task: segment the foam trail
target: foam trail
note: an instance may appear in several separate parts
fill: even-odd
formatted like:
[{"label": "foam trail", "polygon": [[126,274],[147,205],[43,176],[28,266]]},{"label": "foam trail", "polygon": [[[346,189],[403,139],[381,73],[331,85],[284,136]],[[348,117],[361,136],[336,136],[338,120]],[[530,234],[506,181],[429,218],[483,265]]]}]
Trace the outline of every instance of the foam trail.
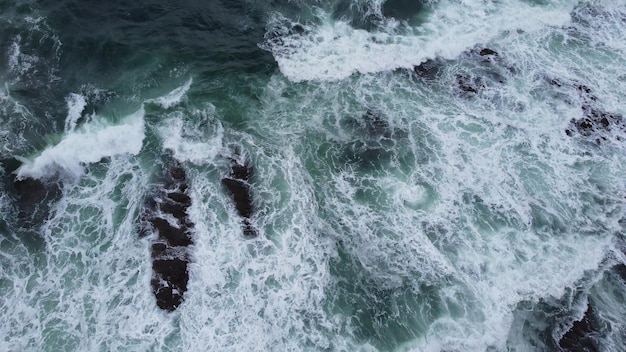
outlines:
[{"label": "foam trail", "polygon": [[85,97],[79,94],[71,93],[66,99],[68,110],[68,114],[66,118],[65,125],[65,133],[71,132],[74,130],[78,121],[81,117],[84,110],[87,104]]},{"label": "foam trail", "polygon": [[398,68],[410,68],[425,61],[439,56],[448,59],[453,59],[465,50],[479,43],[484,43],[511,31],[535,31],[548,26],[560,26],[568,23],[573,5],[567,4],[544,9],[540,12],[533,6],[524,2],[514,1],[503,3],[487,4],[483,1],[464,1],[462,5],[454,1],[440,1],[435,5],[436,11],[422,26],[415,28],[401,28],[396,21],[390,21],[376,33],[354,28],[346,21],[335,21],[330,18],[330,14],[320,11],[320,25],[303,25],[306,30],[304,34],[288,34],[267,41],[263,47],[271,51],[282,73],[293,82],[308,80],[337,80],[345,78],[354,73],[372,73],[388,71]]},{"label": "foam trail", "polygon": [[47,148],[31,162],[22,165],[17,171],[18,178],[30,177],[40,179],[60,171],[74,177],[80,176],[83,171],[82,164],[98,162],[104,158],[121,154],[138,154],[141,148],[144,137],[144,110],[142,106],[138,111],[124,119],[122,125],[108,126],[95,122],[86,125],[78,131],[70,132],[57,145]]},{"label": "foam trail", "polygon": [[190,78],[184,85],[175,89],[169,93],[163,96],[157,98],[146,100],[146,103],[153,103],[161,106],[162,108],[167,109],[179,104],[183,98],[190,88],[194,78]]}]

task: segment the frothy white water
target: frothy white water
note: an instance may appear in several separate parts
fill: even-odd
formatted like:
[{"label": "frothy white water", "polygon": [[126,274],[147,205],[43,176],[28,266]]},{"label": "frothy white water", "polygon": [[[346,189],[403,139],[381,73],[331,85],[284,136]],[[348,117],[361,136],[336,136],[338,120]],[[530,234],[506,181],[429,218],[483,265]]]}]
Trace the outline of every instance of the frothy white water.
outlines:
[{"label": "frothy white water", "polygon": [[[488,62],[468,54],[446,63],[437,79],[427,82],[399,73],[354,76],[340,81],[306,82],[294,85],[281,74],[272,77],[248,119],[247,133],[234,131],[210,104],[196,111],[184,104],[162,106],[145,119],[109,127],[92,122],[71,131],[31,172],[42,172],[59,160],[74,165],[112,154],[111,162],[91,165],[89,173],[63,188],[63,196],[44,225],[45,251],[37,252],[20,245],[2,249],[0,272],[2,319],[0,329],[8,332],[0,347],[9,350],[299,350],[531,351],[536,345],[520,343],[518,327],[542,323],[517,324],[515,312],[547,299],[557,301],[576,289],[593,297],[616,335],[623,331],[622,308],[610,309],[622,298],[623,283],[598,280],[606,266],[624,260],[614,235],[623,230],[626,165],[626,147],[614,130],[600,143],[564,134],[572,118],[583,117],[577,83],[589,86],[597,97],[594,107],[621,114],[626,81],[619,78],[626,63],[617,50],[588,39],[611,29],[610,38],[626,38],[625,27],[600,25],[607,18],[616,22],[625,11],[606,7],[608,17],[582,11],[565,28],[544,26],[530,33],[512,32],[491,40],[500,56]],[[135,235],[136,216],[155,177],[163,172],[154,158],[165,150],[185,164],[192,203],[188,214],[195,225],[189,286],[183,303],[173,315],[159,311],[150,290],[150,242]],[[240,218],[220,181],[231,166],[223,153],[234,145],[255,170],[252,186],[256,212],[252,220],[261,234],[254,240],[243,239]],[[135,148],[120,146],[86,157],[64,140],[98,141],[100,130],[143,136],[144,122],[157,138]],[[457,74],[484,79],[474,95],[462,95],[454,88]],[[497,82],[482,74],[502,69],[505,80]],[[621,351],[624,343],[616,336],[607,350]],[[577,318],[584,309],[581,299],[571,304]],[[381,115],[379,121],[366,118],[371,111]],[[547,83],[557,77],[562,87]]]},{"label": "frothy white water", "polygon": [[206,109],[181,112],[180,111],[170,114],[168,118],[159,125],[157,129],[162,139],[163,149],[172,151],[175,158],[181,161],[188,161],[198,164],[203,164],[213,159],[223,150],[222,141],[224,133],[224,129],[220,122],[215,119],[215,107],[210,104]]},{"label": "frothy white water", "polygon": [[37,56],[22,54],[20,44],[21,40],[21,36],[18,35],[11,45],[8,53],[9,59],[8,57],[9,70],[13,73],[20,75],[25,73],[32,69],[33,65],[39,60]]},{"label": "frothy white water", "polygon": [[[419,284],[426,282],[442,288],[437,292],[444,314],[428,317],[427,311],[439,301],[398,305],[394,318],[402,321],[415,336],[399,349],[426,351],[527,349],[522,345],[507,345],[516,307],[522,302],[535,302],[548,297],[558,299],[594,271],[603,270],[615,233],[622,231],[618,221],[624,216],[623,199],[626,165],[622,156],[625,146],[614,137],[620,130],[611,131],[601,146],[590,147],[584,140],[568,137],[564,132],[572,119],[582,118],[581,101],[576,84],[589,84],[598,98],[597,108],[623,114],[623,108],[616,103],[623,95],[623,82],[614,80],[626,63],[608,48],[598,52],[587,47],[584,36],[593,36],[596,23],[621,17],[619,9],[607,16],[584,15],[587,22],[574,21],[565,28],[542,27],[531,32],[500,36],[491,42],[499,52],[499,60],[486,62],[466,54],[445,66],[435,81],[424,83],[401,74],[358,76],[337,83],[309,82],[296,93],[286,81],[275,76],[264,99],[271,121],[268,127],[260,123],[255,127],[311,153],[303,157],[322,170],[317,173],[317,193],[324,203],[325,217],[346,249],[379,285],[386,288],[410,286],[417,297],[427,295]],[[382,146],[344,129],[341,120],[362,118],[371,108],[382,113],[390,131],[407,130],[407,140],[396,139],[389,158],[376,149]],[[484,84],[476,95],[460,95],[454,87],[457,74],[480,78]],[[357,340],[371,337],[358,335],[366,316],[349,329]],[[479,74],[494,72],[504,68],[502,83]],[[382,323],[377,338],[384,340],[395,332]],[[548,78],[557,78],[567,85],[558,89],[546,83]],[[373,295],[364,305],[377,306],[380,296]],[[460,281],[451,285],[443,279],[450,276]],[[312,64],[308,73],[327,66]],[[316,59],[303,54],[303,62]],[[567,33],[570,43],[559,39]],[[605,71],[603,62],[612,62]]]},{"label": "frothy white water", "polygon": [[87,104],[85,97],[79,94],[71,93],[66,99],[67,106],[68,108],[68,112],[65,123],[65,133],[71,132],[74,130],[78,121],[81,117],[84,110]]},{"label": "frothy white water", "polygon": [[39,179],[59,172],[75,178],[83,174],[83,164],[98,162],[106,157],[110,157],[122,154],[138,154],[142,146],[144,135],[144,110],[142,106],[138,111],[122,120],[120,125],[107,125],[97,120],[82,126],[80,129],[67,133],[57,145],[47,148],[37,157],[21,166],[17,171],[18,178],[29,177]]},{"label": "frothy white water", "polygon": [[[253,163],[256,175],[264,175],[253,180],[253,189],[258,215],[255,220],[261,234],[256,240],[243,240],[241,222],[231,203],[214,172],[195,172],[191,216],[196,224],[196,245],[194,262],[191,266],[192,279],[186,301],[180,309],[182,350],[200,349],[233,351],[250,350],[300,350],[304,348],[346,350],[345,340],[331,338],[339,333],[339,326],[333,326],[335,319],[324,312],[324,303],[331,278],[328,272],[328,262],[335,254],[333,242],[319,235],[319,227],[314,216],[316,206],[315,197],[297,156],[290,149],[270,150],[247,145],[251,140],[244,138],[243,149],[248,151],[246,157]],[[223,168],[229,164],[221,162]]]},{"label": "frothy white water", "polygon": [[161,106],[162,108],[167,109],[179,104],[183,98],[190,88],[193,82],[193,78],[191,78],[183,85],[175,89],[169,93],[163,96],[157,98],[146,100],[146,103],[153,103]]},{"label": "frothy white water", "polygon": [[136,216],[148,184],[150,170],[141,167],[139,161],[127,153],[114,158],[104,167],[94,166],[91,172],[76,183],[64,185],[63,195],[53,208],[51,217],[44,223],[41,231],[45,241],[45,249],[33,249],[19,246],[6,251],[1,258],[4,293],[2,299],[3,320],[2,329],[10,338],[6,351],[38,350],[49,351],[95,350],[102,348],[109,350],[164,350],[168,337],[177,329],[174,322],[156,307],[150,288],[151,261],[147,242],[138,240],[135,230]]},{"label": "frothy white water", "polygon": [[570,21],[570,13],[574,5],[568,2],[561,2],[540,9],[524,1],[488,2],[474,0],[461,2],[449,0],[440,1],[433,5],[434,12],[421,27],[413,28],[401,25],[394,20],[387,21],[385,26],[374,32],[354,28],[344,21],[333,21],[330,14],[320,9],[319,16],[320,25],[300,24],[305,29],[303,34],[292,34],[286,28],[286,34],[270,41],[264,45],[274,56],[282,73],[291,80],[297,82],[308,80],[335,80],[344,79],[354,73],[371,73],[391,71],[397,68],[411,68],[429,59],[440,57],[451,60],[469,48],[515,31],[534,31],[550,26],[562,26]]}]

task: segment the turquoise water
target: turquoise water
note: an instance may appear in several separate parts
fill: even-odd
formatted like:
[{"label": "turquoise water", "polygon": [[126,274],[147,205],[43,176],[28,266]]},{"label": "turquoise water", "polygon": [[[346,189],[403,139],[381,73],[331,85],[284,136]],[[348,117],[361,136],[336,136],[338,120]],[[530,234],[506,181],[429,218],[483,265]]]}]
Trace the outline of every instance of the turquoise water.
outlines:
[{"label": "turquoise water", "polygon": [[[426,1],[390,0],[257,2],[252,1],[108,1],[0,1],[0,160],[2,164],[0,203],[0,351],[204,351],[208,350],[445,351],[624,351],[626,343],[624,208],[626,166],[623,117],[626,86],[626,3],[602,1]],[[173,158],[184,168],[192,202],[186,213],[194,225],[184,302],[171,314],[158,308],[151,288],[153,234],[141,238],[137,225],[149,199],[163,188],[162,178]],[[250,183],[255,212],[251,219],[260,236],[244,237],[241,219],[220,179],[228,176],[234,154],[249,162],[255,173]],[[412,70],[429,59],[437,69],[435,74],[421,77]],[[39,179],[46,187],[38,194],[35,182],[24,191],[15,179]],[[590,129],[583,121],[593,116],[598,117]],[[485,47],[498,53],[482,55]]]}]

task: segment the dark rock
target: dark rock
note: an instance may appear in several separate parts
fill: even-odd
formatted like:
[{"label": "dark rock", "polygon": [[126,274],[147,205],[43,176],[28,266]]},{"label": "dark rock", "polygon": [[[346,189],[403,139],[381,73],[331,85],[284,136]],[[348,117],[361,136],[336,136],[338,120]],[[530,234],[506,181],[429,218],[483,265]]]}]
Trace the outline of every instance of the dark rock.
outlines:
[{"label": "dark rock", "polygon": [[187,218],[187,214],[186,211],[189,206],[181,203],[173,202],[165,202],[160,204],[159,208],[163,213],[172,215],[175,218],[182,224],[184,224]]},{"label": "dark rock", "polygon": [[[626,132],[626,123],[621,115],[606,112],[597,107],[598,103],[598,99],[592,92],[590,88],[581,84],[579,84],[574,87],[579,92],[582,103],[581,109],[583,117],[579,119],[571,119],[570,122],[571,127],[565,130],[568,136],[573,136],[576,134],[587,137],[596,136],[595,142],[598,144],[607,139],[607,134],[614,131]],[[621,135],[616,138],[621,141]]]},{"label": "dark rock", "polygon": [[22,179],[16,179],[14,182],[14,186],[16,191],[19,196],[19,201],[23,204],[31,206],[41,203],[46,197],[48,193],[48,191],[45,185],[42,181],[35,179],[27,177]]},{"label": "dark rock", "polygon": [[622,263],[619,264],[613,267],[614,272],[619,276],[624,283],[626,283],[626,265]]},{"label": "dark rock", "polygon": [[414,67],[413,72],[419,77],[425,80],[434,80],[437,76],[439,74],[440,64],[434,60],[427,60],[419,65]]},{"label": "dark rock", "polygon": [[181,259],[157,259],[153,261],[153,276],[151,283],[156,299],[157,306],[162,309],[171,312],[175,310],[183,301],[184,292],[186,292],[189,278],[188,269],[188,262]]},{"label": "dark rock", "polygon": [[258,236],[258,233],[256,229],[254,228],[249,219],[243,219],[243,222],[244,228],[243,232],[246,237],[254,237]]},{"label": "dark rock", "polygon": [[551,85],[558,87],[562,87],[564,85],[557,79],[548,79],[548,83]]},{"label": "dark rock", "polygon": [[591,302],[588,302],[588,307],[581,320],[575,321],[570,329],[563,335],[559,341],[559,345],[564,351],[581,352],[585,351],[590,352],[597,352],[599,350],[592,336],[595,331],[597,331],[597,322],[594,316],[591,304]]},{"label": "dark rock", "polygon": [[191,204],[191,198],[187,195],[185,193],[177,192],[167,192],[166,197],[177,203],[181,204],[182,205],[186,208],[190,206]]},{"label": "dark rock", "polygon": [[13,182],[13,188],[17,197],[17,217],[19,221],[24,222],[24,226],[32,226],[43,221],[48,217],[51,203],[59,199],[61,195],[60,183],[44,181],[27,177],[26,178],[16,179]]},{"label": "dark rock", "polygon": [[233,199],[235,203],[235,207],[241,217],[247,218],[251,217],[253,212],[252,201],[251,193],[249,185],[244,181],[239,179],[225,178],[222,181],[223,185],[227,188]]},{"label": "dark rock", "polygon": [[158,238],[161,240],[166,240],[170,246],[188,246],[193,243],[191,239],[190,235],[187,231],[187,227],[181,224],[180,223],[180,227],[175,227],[171,225],[168,221],[162,218],[154,217],[150,222],[155,230],[158,232]]},{"label": "dark rock", "polygon": [[250,221],[254,211],[253,205],[252,192],[249,181],[253,175],[252,168],[246,163],[241,164],[234,159],[231,159],[231,171],[230,176],[222,179],[222,183],[231,195],[238,213],[243,219],[242,221],[244,226],[244,235],[251,237],[257,236],[257,232],[252,225]]},{"label": "dark rock", "polygon": [[483,48],[479,53],[480,56],[498,56],[498,54],[497,52],[493,50],[488,48]]},{"label": "dark rock", "polygon": [[469,85],[461,84],[459,86],[461,90],[462,90],[466,92],[477,93],[477,89]]},{"label": "dark rock", "polygon": [[483,86],[479,79],[475,79],[473,80],[466,76],[462,75],[456,75],[456,82],[458,87],[462,92],[476,94],[478,93],[478,87],[482,88]]},{"label": "dark rock", "polygon": [[181,165],[177,164],[170,168],[170,174],[173,179],[179,181],[184,181],[185,179],[185,172]]},{"label": "dark rock", "polygon": [[161,256],[166,251],[167,247],[168,246],[164,243],[157,242],[152,244],[152,256],[155,258]]},{"label": "dark rock", "polygon": [[251,170],[246,166],[236,164],[232,166],[232,170],[231,174],[234,179],[242,180],[248,182],[251,176]]},{"label": "dark rock", "polygon": [[596,101],[597,99],[597,97],[592,94],[590,88],[584,85],[579,85],[576,87],[580,94],[584,101]]},{"label": "dark rock", "polygon": [[[188,247],[193,245],[193,238],[190,230],[193,226],[187,212],[192,200],[186,193],[187,188],[185,171],[180,163],[173,161],[166,173],[164,181],[165,188],[147,199],[145,208],[141,216],[138,231],[141,237],[151,234],[156,234],[151,251],[153,273],[151,283],[158,307],[169,312],[173,311],[183,302],[189,278],[188,269],[189,256]],[[169,218],[175,223],[171,223],[165,217]]]}]

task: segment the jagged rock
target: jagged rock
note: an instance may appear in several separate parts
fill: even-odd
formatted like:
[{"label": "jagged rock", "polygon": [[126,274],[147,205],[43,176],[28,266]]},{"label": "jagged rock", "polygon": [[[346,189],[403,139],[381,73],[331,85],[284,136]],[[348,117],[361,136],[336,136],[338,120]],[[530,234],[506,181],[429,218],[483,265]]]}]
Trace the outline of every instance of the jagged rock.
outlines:
[{"label": "jagged rock", "polygon": [[[573,136],[576,134],[586,137],[596,136],[595,142],[599,144],[607,139],[607,133],[614,131],[626,132],[626,124],[622,115],[602,111],[598,106],[598,98],[592,92],[590,88],[579,83],[575,88],[578,92],[582,103],[581,108],[583,117],[579,119],[570,119],[570,125],[572,126],[565,131],[568,136]],[[556,81],[555,86],[558,82],[558,87],[561,87],[560,82]],[[617,139],[621,141],[622,137],[618,135]]]},{"label": "jagged rock", "polygon": [[491,49],[487,48],[483,48],[479,53],[480,56],[498,56],[498,53],[495,51]]},{"label": "jagged rock", "polygon": [[563,335],[559,341],[559,345],[564,351],[579,352],[595,352],[599,351],[597,346],[591,335],[597,330],[597,322],[593,314],[591,302],[588,302],[588,307],[581,320],[575,321],[570,329]]},{"label": "jagged rock", "polygon": [[479,89],[484,87],[479,78],[473,80],[466,76],[462,75],[456,75],[456,80],[457,86],[462,92],[467,93],[477,94]]},{"label": "jagged rock", "polygon": [[61,194],[60,184],[57,182],[50,182],[26,177],[24,178],[18,178],[14,179],[13,184],[14,191],[17,196],[17,203],[18,219],[23,222],[27,227],[43,221],[48,217],[50,209],[50,202],[54,202],[60,198]]},{"label": "jagged rock", "polygon": [[243,218],[244,232],[245,235],[251,237],[257,236],[257,232],[252,225],[250,221],[254,211],[252,196],[252,191],[249,182],[254,173],[248,163],[241,164],[235,160],[231,158],[231,172],[229,176],[222,179],[222,183],[231,195],[236,209],[239,215]]},{"label": "jagged rock", "polygon": [[185,207],[189,207],[191,205],[191,201],[190,197],[183,192],[168,192],[165,196],[175,202],[179,203],[185,206]]},{"label": "jagged rock", "polygon": [[187,211],[192,202],[190,197],[186,193],[188,188],[184,169],[180,163],[173,161],[163,181],[165,188],[147,199],[144,211],[140,218],[141,225],[138,230],[140,236],[155,235],[151,250],[153,275],[151,281],[152,288],[158,307],[169,312],[173,311],[183,302],[189,278],[188,267],[189,259],[188,247],[193,245],[193,238],[190,230],[194,225],[189,218]]},{"label": "jagged rock", "polygon": [[161,240],[165,240],[171,246],[188,246],[193,243],[189,234],[188,235],[187,227],[181,224],[179,226],[181,227],[176,227],[172,225],[166,220],[162,218],[156,217],[149,222],[152,224],[154,230],[157,231],[158,235],[157,237]]},{"label": "jagged rock", "polygon": [[425,80],[434,80],[439,73],[440,65],[442,65],[434,60],[427,60],[419,65],[414,67],[413,72],[419,77]]},{"label": "jagged rock", "polygon": [[170,258],[166,259],[159,259],[153,260],[153,272],[159,273],[153,277],[151,281],[156,299],[157,306],[163,310],[174,311],[183,301],[189,279],[188,268],[188,261],[175,258]]},{"label": "jagged rock", "polygon": [[15,191],[16,190],[19,197],[20,203],[31,206],[41,203],[47,195],[48,191],[45,185],[42,181],[28,177],[21,179],[16,179],[14,182]]},{"label": "jagged rock", "polygon": [[621,263],[617,265],[613,267],[613,269],[618,276],[626,283],[626,265]]},{"label": "jagged rock", "polygon": [[252,206],[252,200],[250,192],[250,187],[245,181],[238,179],[225,178],[221,181],[226,187],[230,193],[234,201],[236,209],[240,216],[245,218],[249,218],[252,214],[253,209]]}]

